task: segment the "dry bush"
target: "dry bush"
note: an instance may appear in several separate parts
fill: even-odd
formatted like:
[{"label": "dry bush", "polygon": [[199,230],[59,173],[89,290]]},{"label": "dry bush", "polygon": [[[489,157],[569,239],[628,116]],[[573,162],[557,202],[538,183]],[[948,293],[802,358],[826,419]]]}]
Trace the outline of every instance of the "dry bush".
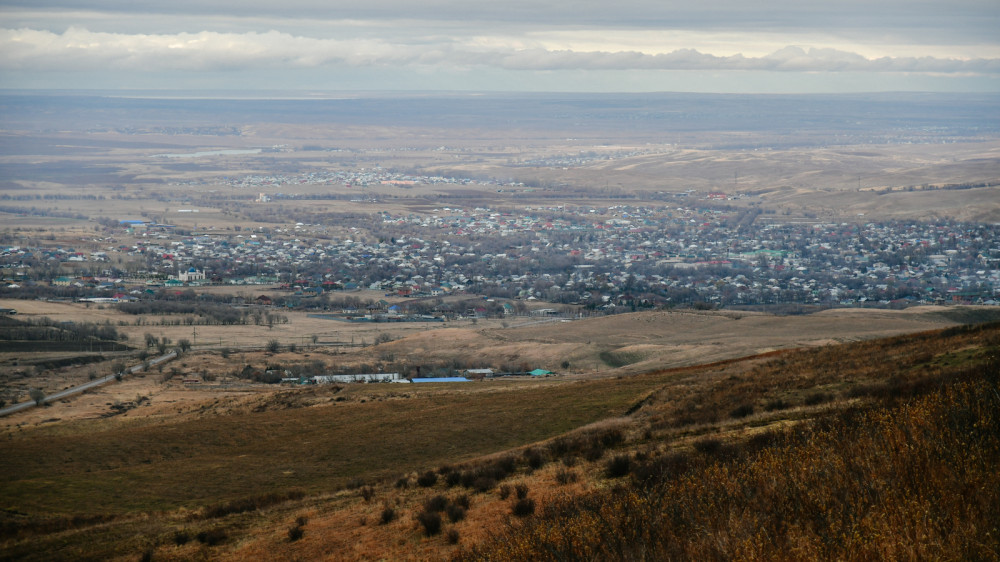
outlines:
[{"label": "dry bush", "polygon": [[395,509],[391,506],[386,503],[383,507],[380,517],[380,523],[384,525],[390,523],[396,518],[396,514]]},{"label": "dry bush", "polygon": [[562,468],[556,473],[556,480],[558,483],[563,485],[576,482],[578,481],[579,477],[578,473],[574,470]]},{"label": "dry bush", "polygon": [[417,484],[422,487],[431,487],[436,484],[438,479],[438,475],[433,471],[426,471],[417,478]]},{"label": "dry bush", "polygon": [[448,517],[451,522],[455,523],[464,519],[466,515],[466,509],[459,505],[453,503],[448,505],[445,511]]},{"label": "dry bush", "polygon": [[442,495],[435,495],[425,500],[423,504],[424,511],[429,512],[441,512],[445,510],[448,504],[448,500]]},{"label": "dry bush", "polygon": [[520,517],[526,517],[533,514],[535,511],[535,503],[533,499],[528,498],[524,498],[515,502],[512,508],[513,515]]},{"label": "dry bush", "polygon": [[436,512],[428,512],[424,511],[419,513],[417,516],[417,520],[423,528],[425,535],[429,537],[436,535],[441,532],[441,528],[442,522],[440,514]]},{"label": "dry bush", "polygon": [[628,475],[631,467],[631,458],[626,454],[621,454],[610,459],[605,468],[605,476],[608,478],[619,478]]}]

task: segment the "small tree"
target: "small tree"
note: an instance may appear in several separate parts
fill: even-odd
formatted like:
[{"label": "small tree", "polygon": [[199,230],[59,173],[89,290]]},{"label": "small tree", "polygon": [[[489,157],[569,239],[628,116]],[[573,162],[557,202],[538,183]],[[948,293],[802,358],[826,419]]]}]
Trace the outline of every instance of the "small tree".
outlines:
[{"label": "small tree", "polygon": [[280,349],[280,341],[276,339],[272,339],[267,342],[265,350],[271,353],[277,353]]},{"label": "small tree", "polygon": [[116,380],[121,381],[124,374],[128,366],[122,361],[117,361],[112,364],[112,372],[115,376]]},{"label": "small tree", "polygon": [[29,390],[29,397],[34,401],[37,406],[41,406],[44,404],[46,396],[45,392],[41,389],[37,388],[33,388]]},{"label": "small tree", "polygon": [[190,350],[192,345],[189,339],[184,338],[177,341],[182,353],[185,353]]}]

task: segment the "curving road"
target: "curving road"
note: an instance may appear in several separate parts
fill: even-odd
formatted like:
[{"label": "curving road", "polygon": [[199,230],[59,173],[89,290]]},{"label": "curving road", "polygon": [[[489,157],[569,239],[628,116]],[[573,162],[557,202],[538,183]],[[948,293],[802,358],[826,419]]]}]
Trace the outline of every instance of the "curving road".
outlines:
[{"label": "curving road", "polygon": [[[59,391],[47,396],[43,399],[43,403],[54,401],[73,395],[81,393],[89,389],[94,388],[115,380],[115,375],[109,375],[104,377],[92,380],[80,385]],[[36,406],[36,403],[32,400],[26,401],[0,409],[0,417],[14,413]],[[177,357],[177,352],[172,352],[148,361],[150,367]],[[124,372],[124,374],[133,374],[143,370],[143,365],[139,364],[128,368]]]}]

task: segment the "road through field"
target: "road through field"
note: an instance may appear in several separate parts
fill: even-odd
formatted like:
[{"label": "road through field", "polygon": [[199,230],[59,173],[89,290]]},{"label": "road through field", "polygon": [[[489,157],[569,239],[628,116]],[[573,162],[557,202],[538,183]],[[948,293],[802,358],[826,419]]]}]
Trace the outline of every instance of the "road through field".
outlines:
[{"label": "road through field", "polygon": [[[56,392],[43,398],[41,403],[46,403],[84,392],[85,391],[102,385],[115,380],[116,375],[107,375],[107,376],[89,381],[83,384]],[[0,417],[18,412],[36,406],[36,402],[32,399],[27,401],[16,404],[0,409]],[[177,357],[177,352],[171,352],[162,356],[152,359],[148,363],[150,367],[170,360]],[[124,374],[133,374],[143,370],[143,364],[139,364],[128,368],[124,371]]]}]

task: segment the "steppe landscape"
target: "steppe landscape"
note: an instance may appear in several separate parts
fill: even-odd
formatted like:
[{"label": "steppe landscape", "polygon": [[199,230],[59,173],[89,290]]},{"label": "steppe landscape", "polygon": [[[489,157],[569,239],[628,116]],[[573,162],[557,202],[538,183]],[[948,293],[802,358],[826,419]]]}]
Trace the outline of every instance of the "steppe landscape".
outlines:
[{"label": "steppe landscape", "polygon": [[[1000,556],[998,353],[1000,349],[1000,128],[995,95],[860,96],[362,95],[269,100],[10,92],[0,95],[0,273],[0,407],[34,406],[0,416],[0,558],[13,560],[784,559],[992,559]],[[399,374],[400,384],[324,378],[377,374]],[[106,378],[107,382],[61,398],[55,393]]]}]

